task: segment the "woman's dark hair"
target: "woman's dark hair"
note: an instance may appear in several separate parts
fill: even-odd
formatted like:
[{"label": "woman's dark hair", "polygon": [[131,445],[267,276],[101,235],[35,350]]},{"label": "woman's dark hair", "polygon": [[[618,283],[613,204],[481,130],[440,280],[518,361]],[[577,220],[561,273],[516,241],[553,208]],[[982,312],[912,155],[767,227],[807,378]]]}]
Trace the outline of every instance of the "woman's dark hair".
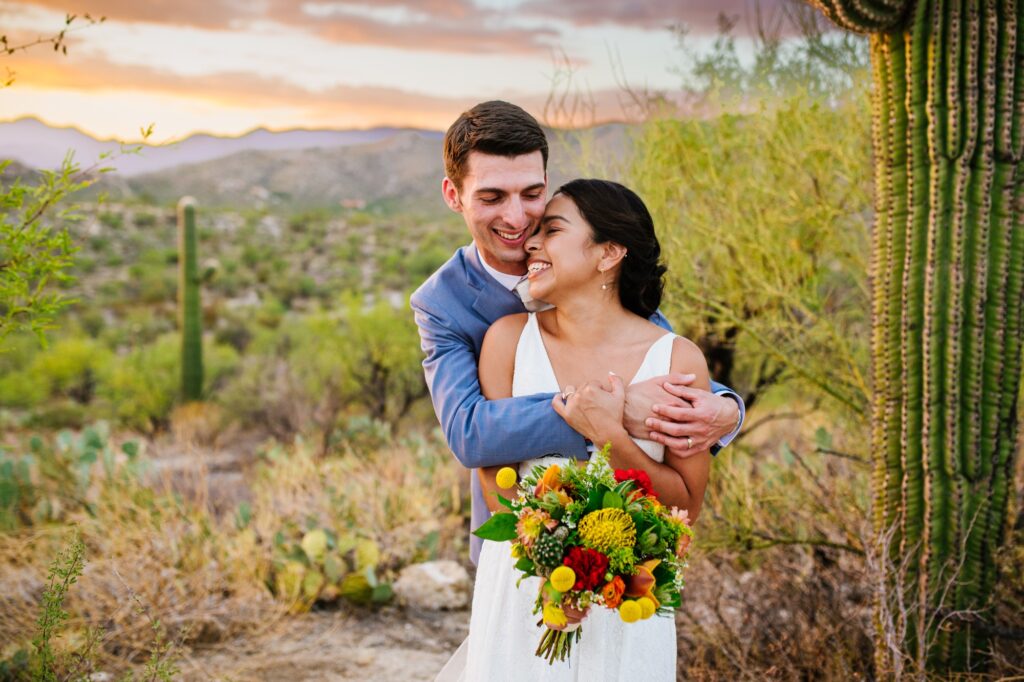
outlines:
[{"label": "woman's dark hair", "polygon": [[596,243],[616,242],[626,248],[627,256],[622,260],[618,285],[620,301],[625,308],[645,318],[654,314],[660,305],[664,287],[663,278],[667,268],[659,262],[661,251],[650,213],[640,198],[632,191],[619,183],[594,179],[576,179],[561,186],[556,193],[569,197],[590,226]]}]

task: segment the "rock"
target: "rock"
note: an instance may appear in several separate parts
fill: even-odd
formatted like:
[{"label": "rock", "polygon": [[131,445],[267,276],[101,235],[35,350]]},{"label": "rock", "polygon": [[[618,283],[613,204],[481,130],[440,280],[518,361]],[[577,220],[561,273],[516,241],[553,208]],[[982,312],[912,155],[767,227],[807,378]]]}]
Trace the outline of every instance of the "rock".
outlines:
[{"label": "rock", "polygon": [[403,569],[393,587],[399,602],[409,607],[428,610],[454,610],[466,608],[470,602],[472,585],[467,571],[459,564],[450,560],[441,560],[412,565]]}]

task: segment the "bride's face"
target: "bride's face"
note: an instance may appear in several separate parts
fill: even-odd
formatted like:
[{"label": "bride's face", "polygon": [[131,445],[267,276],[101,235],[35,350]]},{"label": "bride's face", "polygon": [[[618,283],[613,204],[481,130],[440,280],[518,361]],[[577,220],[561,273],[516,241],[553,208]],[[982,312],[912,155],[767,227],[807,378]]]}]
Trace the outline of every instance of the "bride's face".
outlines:
[{"label": "bride's face", "polygon": [[552,302],[562,293],[582,287],[592,286],[599,291],[601,283],[608,279],[608,273],[601,273],[599,269],[605,249],[602,245],[594,242],[592,229],[569,197],[559,194],[548,203],[544,216],[537,230],[525,243],[527,255],[527,270],[530,283],[529,291],[532,297]]}]

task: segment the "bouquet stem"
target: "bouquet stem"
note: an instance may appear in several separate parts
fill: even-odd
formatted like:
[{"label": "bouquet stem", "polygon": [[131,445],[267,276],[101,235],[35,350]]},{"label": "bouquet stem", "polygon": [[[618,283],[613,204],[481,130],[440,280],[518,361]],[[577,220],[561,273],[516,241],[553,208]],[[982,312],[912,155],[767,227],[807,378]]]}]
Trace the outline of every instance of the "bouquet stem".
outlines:
[{"label": "bouquet stem", "polygon": [[546,628],[534,655],[545,658],[551,666],[556,660],[563,661],[569,657],[574,643],[579,641],[583,629],[578,627],[571,631],[563,631]]}]

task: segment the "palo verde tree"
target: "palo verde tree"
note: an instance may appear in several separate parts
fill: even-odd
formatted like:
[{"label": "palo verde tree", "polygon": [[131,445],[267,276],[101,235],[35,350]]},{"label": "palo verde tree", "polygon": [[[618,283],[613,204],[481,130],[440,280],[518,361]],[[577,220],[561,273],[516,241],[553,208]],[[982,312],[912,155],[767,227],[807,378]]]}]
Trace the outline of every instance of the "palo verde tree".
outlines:
[{"label": "palo verde tree", "polygon": [[875,218],[872,273],[873,361],[872,449],[875,455],[874,524],[882,543],[888,596],[879,601],[877,663],[880,676],[983,668],[988,632],[983,621],[996,578],[995,552],[1005,540],[1016,443],[1024,289],[1024,228],[1021,224],[1021,155],[1024,144],[1024,2],[1020,0],[945,2],[938,0],[811,0],[831,20],[845,29],[870,35],[873,76],[873,143],[875,159]]}]

